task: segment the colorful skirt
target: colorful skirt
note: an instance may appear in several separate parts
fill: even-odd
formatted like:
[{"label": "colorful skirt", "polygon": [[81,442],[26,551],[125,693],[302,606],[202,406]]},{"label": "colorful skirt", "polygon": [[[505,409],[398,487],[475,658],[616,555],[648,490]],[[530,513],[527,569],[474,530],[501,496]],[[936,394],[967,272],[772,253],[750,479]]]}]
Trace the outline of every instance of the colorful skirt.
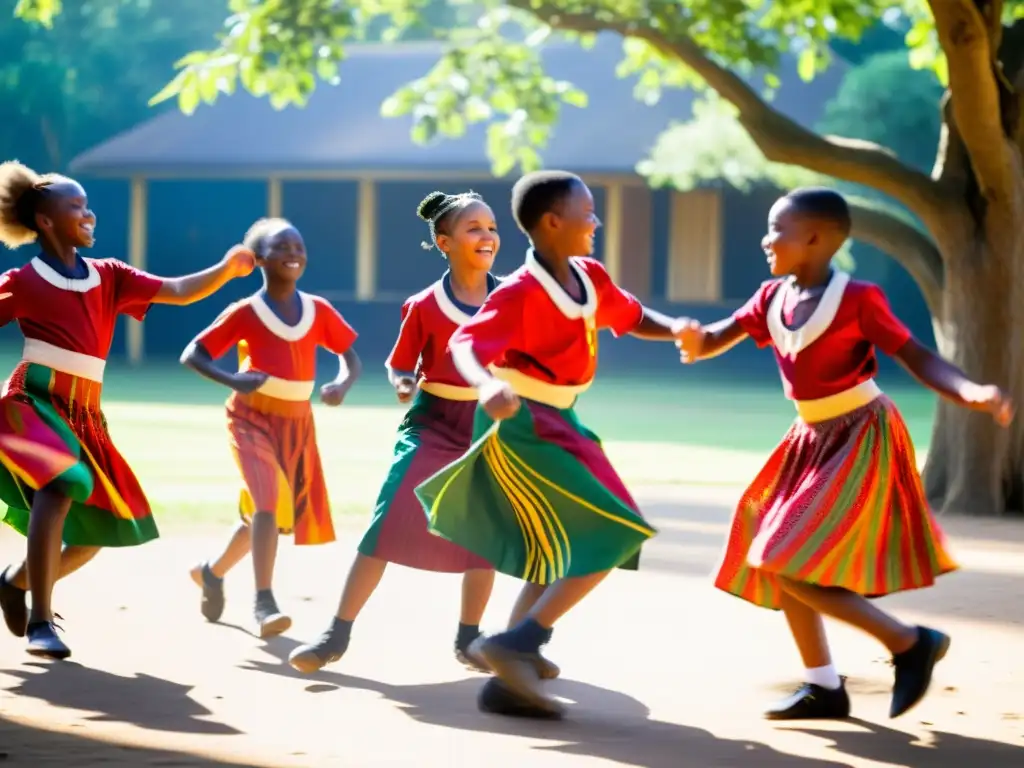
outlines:
[{"label": "colorful skirt", "polygon": [[417,485],[465,454],[472,442],[475,401],[459,401],[444,399],[420,390],[400,426],[391,466],[375,505],[372,521],[357,549],[362,554],[412,568],[434,572],[461,573],[473,569],[491,569],[491,565],[483,558],[445,539],[430,533],[425,515],[415,493]]},{"label": "colorful skirt", "polygon": [[61,536],[66,545],[111,547],[140,545],[159,536],[147,499],[131,469],[113,444],[100,405],[102,384],[24,361],[16,367],[0,395],[0,498],[8,507],[2,521],[26,536],[34,492],[54,483],[73,500]]},{"label": "colorful skirt", "polygon": [[256,512],[274,513],[280,534],[292,534],[296,545],[311,545],[333,542],[335,537],[327,490],[317,445],[312,409],[308,401],[292,402],[257,394],[242,396],[232,394],[227,403],[228,425],[232,450],[244,484],[240,494],[239,513],[244,522],[250,523]]},{"label": "colorful skirt", "polygon": [[636,570],[642,544],[657,532],[644,519],[602,450],[599,438],[581,424],[572,408],[560,409],[524,399],[516,416],[494,424],[481,408],[475,411],[474,442],[466,454],[419,485],[415,491],[427,513],[431,530],[488,560],[499,572],[542,585],[564,578],[597,573],[617,567]]},{"label": "colorful skirt", "polygon": [[762,607],[780,609],[779,577],[826,587],[843,588],[871,598],[932,585],[937,576],[956,570],[943,533],[928,508],[908,431],[894,404],[884,395],[870,403],[836,419],[809,424],[797,419],[742,497],[732,519],[727,545],[714,582],[716,587]]}]

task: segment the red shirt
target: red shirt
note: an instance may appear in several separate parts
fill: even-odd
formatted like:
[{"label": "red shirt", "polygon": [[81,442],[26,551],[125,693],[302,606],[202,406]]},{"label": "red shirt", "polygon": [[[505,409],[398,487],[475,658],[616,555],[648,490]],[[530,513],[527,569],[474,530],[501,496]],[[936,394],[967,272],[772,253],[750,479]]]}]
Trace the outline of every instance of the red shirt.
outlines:
[{"label": "red shirt", "polygon": [[220,357],[237,344],[241,370],[256,370],[286,381],[311,381],[315,380],[316,350],[319,345],[340,356],[349,349],[358,335],[329,302],[323,298],[300,292],[302,315],[297,325],[290,326],[278,317],[259,294],[233,303],[207,328],[194,339],[215,359]]},{"label": "red shirt", "polygon": [[[785,278],[764,283],[747,303],[734,314],[734,318],[759,347],[773,345],[786,398],[799,401],[815,400],[840,393],[874,377],[878,369],[875,347],[890,355],[897,353],[911,337],[910,331],[893,314],[882,290],[874,284],[849,279],[844,273],[836,272],[808,321],[796,330],[786,329],[792,322],[798,298]],[[777,302],[778,291],[784,291]]]},{"label": "red shirt", "polygon": [[16,320],[25,338],[38,340],[66,350],[105,360],[108,355],[119,315],[124,314],[142,321],[162,283],[161,279],[138,270],[123,262],[112,259],[83,259],[89,274],[83,278],[66,278],[37,256],[21,267],[0,274],[0,326]]},{"label": "red shirt", "polygon": [[415,373],[422,381],[463,387],[467,386],[451,359],[447,344],[454,332],[473,317],[457,306],[446,293],[442,279],[405,301],[401,309],[402,324],[397,339],[385,366],[394,371]]},{"label": "red shirt", "polygon": [[592,258],[576,257],[569,261],[584,290],[585,302],[581,304],[568,294],[536,258],[531,249],[524,265],[503,280],[499,287],[491,293],[477,314],[453,335],[449,344],[470,343],[475,356],[482,365],[511,368],[551,384],[574,386],[587,384],[594,378],[597,362],[597,329],[610,329],[616,337],[634,331],[643,318],[643,306],[634,296],[616,286],[600,262]]}]

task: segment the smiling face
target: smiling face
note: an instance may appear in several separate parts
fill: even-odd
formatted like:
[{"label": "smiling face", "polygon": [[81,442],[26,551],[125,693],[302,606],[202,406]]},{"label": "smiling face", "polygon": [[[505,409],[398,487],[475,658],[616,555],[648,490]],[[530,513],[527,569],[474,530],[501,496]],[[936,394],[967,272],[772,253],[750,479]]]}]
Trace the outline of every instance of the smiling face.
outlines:
[{"label": "smiling face", "polygon": [[806,264],[810,257],[817,234],[806,217],[801,216],[788,198],[781,198],[773,206],[769,213],[768,222],[768,230],[761,242],[771,274],[775,276],[784,276],[793,274]]},{"label": "smiling face", "polygon": [[571,192],[557,205],[556,209],[545,214],[541,221],[544,241],[557,250],[557,255],[567,257],[592,255],[596,233],[601,223],[595,212],[595,205],[593,195],[585,183],[578,182],[573,184]]},{"label": "smiling face", "polygon": [[45,187],[43,202],[36,216],[36,224],[41,235],[47,240],[60,247],[89,248],[94,244],[96,217],[89,208],[86,192],[80,184],[72,179],[62,178]]},{"label": "smiling face", "polygon": [[282,225],[282,227],[267,235],[262,252],[258,254],[258,264],[270,278],[280,282],[293,283],[297,282],[304,272],[307,264],[307,256],[304,242],[298,230],[289,225]]},{"label": "smiling face", "polygon": [[482,271],[490,271],[500,246],[500,239],[493,211],[484,202],[475,202],[454,214],[454,222],[445,227],[448,231],[437,235],[438,247],[444,252],[451,263]]}]

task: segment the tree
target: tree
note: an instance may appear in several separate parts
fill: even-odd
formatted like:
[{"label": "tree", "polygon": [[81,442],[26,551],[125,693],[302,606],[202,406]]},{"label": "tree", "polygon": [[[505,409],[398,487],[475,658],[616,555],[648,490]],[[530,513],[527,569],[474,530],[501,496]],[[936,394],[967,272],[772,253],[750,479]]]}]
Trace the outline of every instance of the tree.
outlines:
[{"label": "tree", "polygon": [[[663,87],[694,87],[718,94],[706,112],[721,115],[724,106],[774,172],[782,165],[875,190],[904,208],[906,216],[861,203],[854,206],[855,237],[881,248],[904,266],[917,282],[932,312],[940,351],[975,378],[1007,387],[1019,401],[1024,400],[1024,183],[1020,88],[1024,83],[1021,0],[905,0],[896,8],[881,0],[480,0],[470,7],[476,22],[436,31],[448,43],[435,68],[385,101],[386,114],[413,114],[416,137],[459,136],[469,122],[489,122],[489,148],[498,173],[535,165],[562,105],[585,106],[585,94],[546,75],[538,52],[550,34],[563,34],[586,44],[596,33],[613,32],[624,37],[621,75],[638,75],[637,97],[654,100]],[[785,51],[798,57],[800,75],[808,79],[828,65],[832,40],[855,41],[880,20],[903,19],[910,25],[905,39],[916,67],[932,67],[947,88],[938,109],[943,123],[932,172],[921,172],[878,144],[815,134],[772,108],[763,91],[778,84],[771,74]],[[231,15],[215,50],[188,56],[161,99],[176,97],[186,110],[232,90],[237,82],[256,95],[268,95],[280,106],[303,103],[320,79],[334,80],[346,41],[358,38],[367,25],[384,16],[397,31],[419,23],[426,0],[230,0]],[[1024,421],[1004,432],[984,416],[940,404],[926,470],[926,488],[937,509],[998,515],[1024,506]],[[21,0],[25,8],[52,6],[55,0]]]}]

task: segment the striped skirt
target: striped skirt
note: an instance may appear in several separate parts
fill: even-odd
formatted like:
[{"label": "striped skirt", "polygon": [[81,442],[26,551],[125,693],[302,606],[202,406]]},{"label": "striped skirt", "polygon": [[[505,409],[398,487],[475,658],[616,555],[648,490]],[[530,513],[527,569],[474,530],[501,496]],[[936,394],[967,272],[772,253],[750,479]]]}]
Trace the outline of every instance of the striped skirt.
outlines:
[{"label": "striped skirt", "polygon": [[476,402],[444,399],[420,390],[399,427],[392,463],[375,505],[371,523],[357,549],[362,554],[412,568],[435,572],[460,573],[473,569],[491,569],[487,560],[429,532],[425,515],[415,493],[417,485],[463,455],[471,446]]},{"label": "striped skirt", "polygon": [[312,409],[308,401],[296,402],[283,400],[260,394],[243,395],[233,394],[227,404],[228,426],[232,451],[243,480],[239,508],[243,521],[250,523],[255,512],[271,512],[276,516],[278,530],[283,534],[292,534],[296,545],[310,545],[334,542],[335,536],[326,486],[317,445]]},{"label": "striped skirt", "polygon": [[138,545],[158,537],[158,530],[147,500],[131,468],[112,443],[100,405],[102,384],[36,364],[21,362],[15,369],[0,395],[0,500],[8,506],[3,522],[26,536],[34,491],[54,483],[73,500],[61,536],[66,545],[114,547]]},{"label": "striped skirt", "polygon": [[932,585],[936,577],[958,568],[947,550],[946,541],[926,502],[909,433],[894,404],[885,396],[836,419],[809,424],[797,419],[742,497],[732,519],[728,540],[714,586],[765,608],[780,608],[778,576],[826,587],[840,587],[871,598]]},{"label": "striped skirt", "polygon": [[481,409],[476,409],[473,444],[466,454],[419,485],[415,491],[427,513],[431,531],[481,556],[501,572],[537,584],[549,584],[558,579],[591,574],[618,567],[636,570],[642,544],[656,532],[643,517],[604,453],[598,437],[581,424],[572,408],[561,409],[524,399],[516,416],[494,424]]}]

